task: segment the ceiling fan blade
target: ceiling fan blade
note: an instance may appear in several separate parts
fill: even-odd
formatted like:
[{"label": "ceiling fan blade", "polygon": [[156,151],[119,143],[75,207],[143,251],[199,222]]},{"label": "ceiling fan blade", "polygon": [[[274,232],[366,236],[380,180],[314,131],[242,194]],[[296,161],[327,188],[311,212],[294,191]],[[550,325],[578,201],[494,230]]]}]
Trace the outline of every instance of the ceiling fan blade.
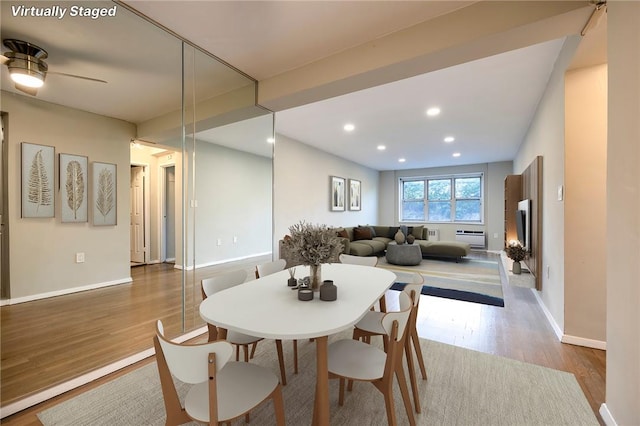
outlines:
[{"label": "ceiling fan blade", "polygon": [[33,88],[18,84],[14,84],[16,89],[21,91],[32,96],[36,96],[37,94],[37,88]]},{"label": "ceiling fan blade", "polygon": [[10,59],[7,57],[3,55],[0,55],[0,64],[4,64],[8,63]]},{"label": "ceiling fan blade", "polygon": [[107,81],[99,79],[82,76],[71,74],[59,72],[52,71],[48,71],[47,74],[54,74],[63,76],[70,77],[87,80],[97,82],[103,83],[107,83]]}]

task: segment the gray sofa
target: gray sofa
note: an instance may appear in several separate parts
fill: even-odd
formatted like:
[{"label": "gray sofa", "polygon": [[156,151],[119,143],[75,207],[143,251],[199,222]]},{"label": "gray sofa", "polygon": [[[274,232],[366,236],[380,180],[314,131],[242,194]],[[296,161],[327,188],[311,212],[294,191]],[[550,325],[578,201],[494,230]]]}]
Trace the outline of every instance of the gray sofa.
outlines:
[{"label": "gray sofa", "polygon": [[[379,256],[384,254],[388,243],[392,241],[400,226],[358,226],[352,227],[336,228],[336,232],[342,239],[344,248],[342,253],[359,256]],[[414,244],[419,244],[423,257],[450,257],[458,260],[470,253],[470,244],[456,241],[428,241],[428,229],[423,226],[409,226],[404,229],[407,235],[413,235],[415,239]],[[286,247],[285,248],[281,239],[279,243],[280,258],[285,259],[288,267],[294,266],[290,262]]]}]

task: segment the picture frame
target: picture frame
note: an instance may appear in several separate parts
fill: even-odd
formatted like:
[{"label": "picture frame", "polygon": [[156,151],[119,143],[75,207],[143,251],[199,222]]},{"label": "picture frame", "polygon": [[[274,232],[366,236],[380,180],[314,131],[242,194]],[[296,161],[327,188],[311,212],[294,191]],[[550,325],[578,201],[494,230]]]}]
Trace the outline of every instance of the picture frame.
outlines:
[{"label": "picture frame", "polygon": [[361,181],[354,179],[349,179],[349,210],[354,211],[361,211]]},{"label": "picture frame", "polygon": [[88,221],[88,157],[79,155],[61,153],[59,156],[59,175],[61,222],[66,223],[80,223]]},{"label": "picture frame", "polygon": [[50,218],[55,217],[55,148],[51,146],[22,142],[21,145],[21,218]]},{"label": "picture frame", "polygon": [[345,179],[340,177],[334,176],[330,176],[330,206],[331,211],[345,211],[345,200],[346,196]]},{"label": "picture frame", "polygon": [[117,225],[117,165],[112,163],[96,162],[92,162],[92,180],[91,184],[92,192],[91,204],[92,208],[92,222],[94,226],[112,226]]}]

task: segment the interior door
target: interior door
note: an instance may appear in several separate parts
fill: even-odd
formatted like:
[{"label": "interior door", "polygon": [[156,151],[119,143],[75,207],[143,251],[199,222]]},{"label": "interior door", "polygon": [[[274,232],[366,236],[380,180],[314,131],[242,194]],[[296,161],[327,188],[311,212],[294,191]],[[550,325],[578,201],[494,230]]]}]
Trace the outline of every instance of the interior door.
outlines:
[{"label": "interior door", "polygon": [[131,174],[130,193],[131,197],[130,210],[130,225],[131,263],[145,263],[145,249],[144,238],[145,234],[144,223],[144,167],[138,166],[131,166]]}]

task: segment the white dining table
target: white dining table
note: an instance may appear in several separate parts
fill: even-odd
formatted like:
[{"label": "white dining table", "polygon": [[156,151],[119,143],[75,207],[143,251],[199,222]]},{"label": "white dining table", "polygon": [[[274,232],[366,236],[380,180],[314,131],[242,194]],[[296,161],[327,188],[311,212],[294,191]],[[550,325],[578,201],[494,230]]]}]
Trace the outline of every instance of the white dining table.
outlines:
[{"label": "white dining table", "polygon": [[[312,425],[328,425],[330,420],[327,351],[328,336],[351,327],[359,321],[366,313],[386,292],[396,279],[396,275],[390,271],[375,267],[335,263],[321,265],[322,280],[333,280],[337,288],[337,301],[321,301],[317,291],[311,301],[298,301],[298,292],[287,286],[288,271],[283,271],[241,284],[208,297],[200,304],[200,314],[205,321],[221,328],[265,338],[286,340],[305,339],[315,339],[317,368],[316,389]],[[309,267],[299,266],[296,269],[296,279],[309,275]]]}]

